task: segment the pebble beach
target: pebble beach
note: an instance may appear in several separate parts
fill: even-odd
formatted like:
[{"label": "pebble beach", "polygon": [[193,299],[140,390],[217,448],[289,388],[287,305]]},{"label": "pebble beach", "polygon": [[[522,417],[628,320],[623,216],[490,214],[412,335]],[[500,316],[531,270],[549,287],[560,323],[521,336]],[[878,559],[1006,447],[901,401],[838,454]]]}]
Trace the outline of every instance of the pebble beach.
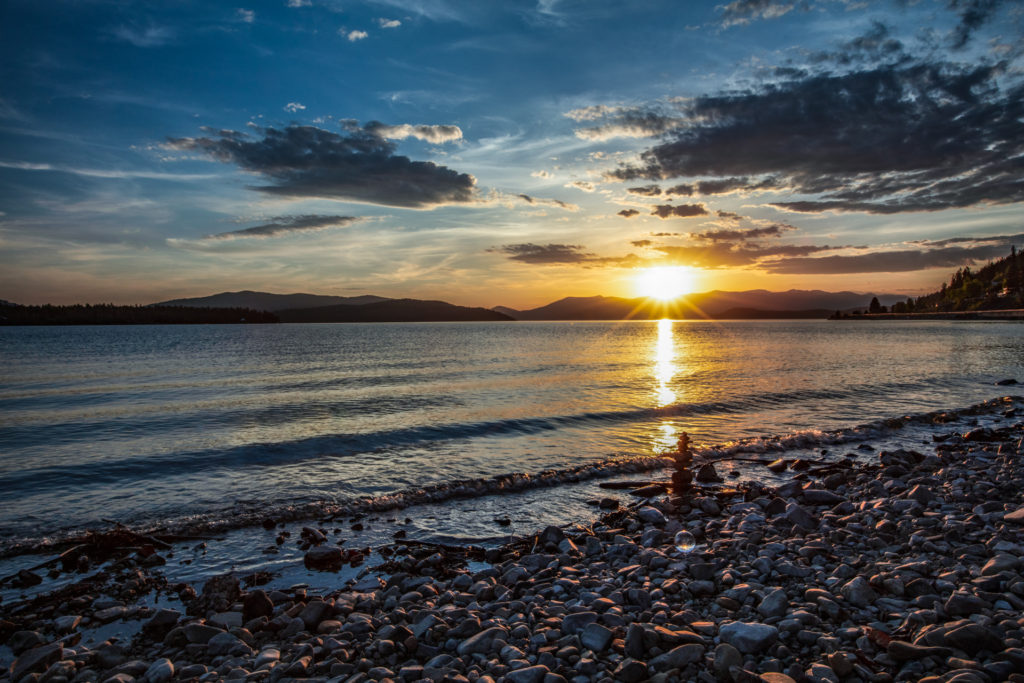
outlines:
[{"label": "pebble beach", "polygon": [[[497,548],[458,547],[405,540],[374,550],[374,560],[330,544],[329,530],[312,522],[299,533],[279,536],[281,544],[300,543],[308,566],[339,577],[336,589],[311,593],[305,587],[271,588],[260,575],[224,574],[197,585],[170,582],[161,572],[162,557],[176,546],[125,530],[119,543],[107,537],[111,560],[100,562],[101,536],[93,537],[92,559],[67,554],[49,565],[49,575],[74,576],[59,587],[0,604],[3,680],[36,683],[164,683],[168,681],[449,681],[529,683],[604,681],[844,681],[1024,681],[1024,431],[1018,399],[1006,397],[998,425],[937,433],[932,444],[913,450],[885,450],[817,463],[779,461],[791,476],[781,485],[721,482],[715,463],[694,461],[698,485],[683,492],[654,481],[619,499],[608,499],[598,521],[546,528]],[[3,580],[29,588],[44,581],[45,570],[24,570]],[[689,531],[695,547],[674,541],[680,531]]]}]

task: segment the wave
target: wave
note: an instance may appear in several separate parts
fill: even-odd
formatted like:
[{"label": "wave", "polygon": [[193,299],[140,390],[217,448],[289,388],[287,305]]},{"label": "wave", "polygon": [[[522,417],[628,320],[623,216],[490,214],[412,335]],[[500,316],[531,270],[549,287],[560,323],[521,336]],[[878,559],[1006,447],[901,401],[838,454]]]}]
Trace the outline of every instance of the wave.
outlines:
[{"label": "wave", "polygon": [[[342,501],[318,501],[306,503],[273,505],[263,501],[235,505],[227,510],[140,523],[139,528],[147,532],[182,533],[214,533],[257,525],[269,517],[279,522],[319,518],[334,518],[365,513],[397,510],[416,505],[492,495],[502,495],[620,475],[655,471],[669,467],[672,462],[670,453],[654,455],[620,457],[562,468],[547,469],[533,474],[515,472],[480,478],[459,479],[418,487],[412,487],[381,495],[360,497]],[[692,449],[697,461],[711,458],[728,460],[729,456],[747,453],[770,453],[887,438],[910,426],[919,425],[942,426],[967,417],[994,413],[1024,402],[1023,396],[1003,396],[958,409],[923,412],[875,421],[847,428],[827,431],[805,430],[775,436],[757,437]],[[67,533],[41,540],[14,539],[0,543],[0,558],[30,552],[42,551],[67,537]]]}]

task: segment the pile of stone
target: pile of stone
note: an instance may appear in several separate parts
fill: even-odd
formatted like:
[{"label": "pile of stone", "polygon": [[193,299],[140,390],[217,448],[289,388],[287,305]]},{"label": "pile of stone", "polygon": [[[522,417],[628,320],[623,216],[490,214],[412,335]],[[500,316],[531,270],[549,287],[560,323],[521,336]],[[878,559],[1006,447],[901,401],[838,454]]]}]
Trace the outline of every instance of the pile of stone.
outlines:
[{"label": "pile of stone", "polygon": [[[944,436],[930,453],[883,451],[867,466],[848,460],[827,469],[802,471],[783,487],[698,488],[686,499],[663,493],[608,514],[592,527],[548,528],[525,543],[488,553],[484,570],[460,570],[443,550],[401,545],[390,548],[386,575],[366,574],[358,583],[319,597],[302,590],[246,590],[230,575],[209,580],[198,595],[182,590],[188,609],[148,611],[144,630],[129,643],[109,643],[90,649],[73,644],[83,614],[92,622],[111,617],[102,598],[65,602],[50,609],[20,614],[2,635],[17,657],[6,676],[18,683],[216,681],[281,681],[312,678],[339,681],[556,683],[560,681],[856,682],[881,681],[1024,682],[1024,424]],[[671,542],[684,529],[700,543],[695,551],[683,556]],[[129,617],[132,605],[119,605],[117,618]]]}]

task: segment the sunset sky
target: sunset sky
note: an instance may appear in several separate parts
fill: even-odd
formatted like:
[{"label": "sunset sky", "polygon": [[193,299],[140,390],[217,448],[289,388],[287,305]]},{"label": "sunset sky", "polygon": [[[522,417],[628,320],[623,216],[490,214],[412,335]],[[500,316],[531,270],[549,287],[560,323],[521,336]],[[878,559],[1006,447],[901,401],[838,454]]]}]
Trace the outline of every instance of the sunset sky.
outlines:
[{"label": "sunset sky", "polygon": [[1024,4],[995,0],[736,0],[728,4],[653,0],[504,0],[278,0],[255,3],[6,0],[0,17],[0,298],[20,303],[140,303],[233,290],[436,298],[464,305],[533,307],[567,295],[632,295],[643,268],[675,264],[697,268],[696,289],[816,289],[917,294],[935,289],[951,271],[1024,246]]}]

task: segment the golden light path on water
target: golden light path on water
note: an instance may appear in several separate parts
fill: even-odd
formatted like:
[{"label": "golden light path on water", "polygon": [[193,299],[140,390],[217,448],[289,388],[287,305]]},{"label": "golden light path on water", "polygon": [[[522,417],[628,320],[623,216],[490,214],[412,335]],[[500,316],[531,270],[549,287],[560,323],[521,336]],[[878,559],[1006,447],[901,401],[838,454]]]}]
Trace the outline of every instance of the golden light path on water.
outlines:
[{"label": "golden light path on water", "polygon": [[[672,381],[677,372],[676,360],[676,343],[674,331],[674,321],[669,319],[658,320],[653,356],[653,373],[656,381],[655,394],[657,407],[669,406],[677,402],[677,393],[672,387]],[[673,448],[677,440],[675,424],[669,419],[664,419],[659,426],[659,432],[654,435],[653,450],[657,452]]]}]

